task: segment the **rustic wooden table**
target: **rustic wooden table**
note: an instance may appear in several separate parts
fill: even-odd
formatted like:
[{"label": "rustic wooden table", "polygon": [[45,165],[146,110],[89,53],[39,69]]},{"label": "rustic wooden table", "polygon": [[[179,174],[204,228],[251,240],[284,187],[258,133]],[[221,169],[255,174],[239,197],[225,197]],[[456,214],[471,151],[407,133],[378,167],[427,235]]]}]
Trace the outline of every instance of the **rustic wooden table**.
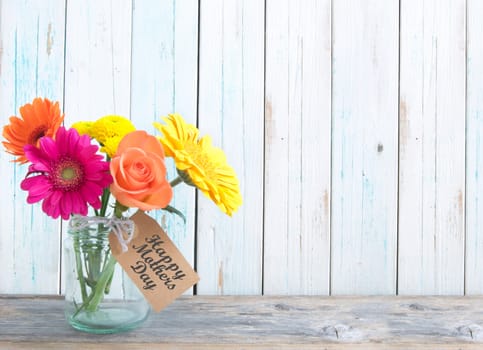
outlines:
[{"label": "rustic wooden table", "polygon": [[139,328],[130,332],[112,335],[92,335],[79,332],[71,328],[63,319],[63,300],[59,297],[13,296],[0,296],[0,349],[252,349],[410,349],[483,349],[483,297],[288,297],[206,296],[182,297],[159,314],[154,314]]}]

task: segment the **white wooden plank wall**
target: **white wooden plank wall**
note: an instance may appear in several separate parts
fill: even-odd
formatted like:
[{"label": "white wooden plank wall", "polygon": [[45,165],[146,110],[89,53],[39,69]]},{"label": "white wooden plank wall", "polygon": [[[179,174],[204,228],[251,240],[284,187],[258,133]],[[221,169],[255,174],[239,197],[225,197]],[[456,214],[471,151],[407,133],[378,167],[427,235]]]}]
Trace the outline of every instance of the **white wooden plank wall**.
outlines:
[{"label": "white wooden plank wall", "polygon": [[[105,1],[90,0],[88,1],[68,1],[66,8],[65,57],[65,79],[63,104],[66,118],[64,123],[69,127],[74,121],[85,120],[93,120],[108,114],[116,114],[129,116],[130,106],[131,46],[131,2],[127,0],[113,2]],[[112,290],[121,293],[122,289],[114,286]],[[66,232],[67,222],[64,222],[62,233]],[[121,267],[117,266],[118,272]],[[61,292],[64,287],[62,283]]]},{"label": "white wooden plank wall", "polygon": [[[131,119],[137,128],[146,130],[152,133],[159,134],[152,125],[153,121],[161,122],[160,117],[176,111],[185,117],[188,122],[196,124],[197,116],[197,93],[198,1],[148,1],[143,0],[132,2],[132,29],[131,113]],[[150,212],[159,222],[166,223],[172,238],[187,260],[194,266],[195,238],[194,230],[195,224],[195,191],[187,186],[177,186],[172,204],[186,215],[187,221],[186,226],[176,215],[164,215],[161,211]],[[170,180],[177,176],[174,165],[170,161],[168,175]]]},{"label": "white wooden plank wall", "polygon": [[198,124],[202,133],[211,135],[215,145],[224,149],[231,165],[236,169],[241,182],[244,204],[233,218],[229,219],[202,194],[198,194],[197,237],[197,269],[201,278],[196,290],[201,294],[261,294],[262,287],[263,157],[263,134],[264,116],[263,111],[264,93],[264,36],[259,34],[264,32],[264,3],[258,0],[228,1],[200,1],[199,94]]},{"label": "white wooden plank wall", "polygon": [[465,226],[465,90],[466,66],[465,62],[466,14],[465,0],[429,1],[405,1],[401,3],[400,111],[399,234],[399,293],[404,294],[460,294],[464,292]]},{"label": "white wooden plank wall", "polygon": [[[151,122],[176,111],[213,138],[214,144],[223,148],[240,178],[244,204],[230,219],[202,195],[185,186],[175,190],[175,205],[187,214],[187,224],[155,212],[150,214],[166,224],[172,238],[201,276],[201,282],[188,293],[209,294],[483,294],[482,182],[483,164],[483,23],[483,4],[478,0],[369,0],[361,3],[347,0],[87,0],[0,0],[0,122],[5,124],[21,105],[40,95],[60,101],[68,125],[79,120],[91,120],[110,113],[129,116],[137,128],[155,132]],[[0,293],[30,293],[53,294],[62,292],[61,234],[66,225],[47,218],[38,207],[25,204],[26,194],[18,188],[27,168],[14,165],[3,150],[0,154],[1,201],[0,222]],[[170,163],[169,178],[176,176]]]},{"label": "white wooden plank wall", "polygon": [[398,157],[397,153],[398,91],[398,2],[394,0],[358,2],[344,0],[333,2],[332,91],[332,239],[331,251],[332,263],[331,277],[333,294],[376,293],[392,294],[396,292],[397,197]]},{"label": "white wooden plank wall", "polygon": [[329,294],[330,239],[330,110],[331,106],[330,53],[331,24],[330,19],[331,8],[330,1],[300,1],[296,0],[274,1],[269,0],[266,9],[266,72],[265,121],[265,204],[264,227],[264,293],[269,294]]},{"label": "white wooden plank wall", "polygon": [[483,11],[483,2],[478,0],[467,0],[467,27],[466,108],[466,225],[465,293],[470,294],[483,294],[483,275],[482,271],[483,263],[483,180],[483,70],[483,41],[481,37],[483,30],[483,22],[480,15]]},{"label": "white wooden plank wall", "polygon": [[[51,96],[52,100],[62,101],[64,81],[64,44],[65,22],[65,1],[50,0],[41,2],[11,1],[0,1],[0,112],[2,124],[7,123],[9,117],[17,112],[19,107],[36,96]],[[26,204],[26,192],[20,190],[20,182],[26,174],[27,165],[17,166],[10,162],[11,158],[3,150],[0,154],[1,201],[0,222],[0,251],[2,271],[0,281],[0,292],[29,293],[33,291],[46,294],[57,293],[59,289],[60,265],[59,261],[60,241],[60,224],[43,215],[40,206],[31,206]]]}]

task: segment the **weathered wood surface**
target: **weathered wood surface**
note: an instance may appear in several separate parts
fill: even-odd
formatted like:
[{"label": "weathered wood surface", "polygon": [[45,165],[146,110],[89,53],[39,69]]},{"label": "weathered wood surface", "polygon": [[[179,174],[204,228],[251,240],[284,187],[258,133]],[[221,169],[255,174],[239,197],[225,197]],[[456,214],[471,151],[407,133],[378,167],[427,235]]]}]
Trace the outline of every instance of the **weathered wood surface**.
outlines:
[{"label": "weathered wood surface", "polygon": [[0,349],[79,349],[106,349],[110,348],[123,349],[246,349],[251,348],[282,349],[286,348],[339,349],[483,349],[483,297],[293,297],[210,297],[190,296],[182,297],[159,314],[152,314],[146,323],[136,330],[126,333],[114,335],[95,336],[75,331],[63,319],[63,300],[58,297],[0,297]]},{"label": "weathered wood surface", "polygon": [[[62,101],[63,91],[65,12],[65,2],[58,0],[50,0],[41,2],[9,1],[0,1],[0,122],[2,126],[7,123],[9,117],[18,113],[18,108],[35,96],[48,96],[53,100]],[[11,162],[12,158],[2,148],[0,155],[0,168],[2,207],[0,214],[0,264],[3,268],[0,286],[2,292],[51,294],[59,292],[60,250],[59,223],[48,218],[41,210],[40,206],[26,206],[26,191],[20,190],[20,183],[24,178],[27,167],[17,165]]]},{"label": "weathered wood surface", "polygon": [[466,89],[467,93],[466,108],[467,115],[466,126],[466,165],[467,169],[466,176],[466,237],[465,284],[465,293],[470,294],[483,294],[483,275],[482,271],[483,261],[483,236],[482,232],[483,222],[482,210],[483,186],[482,180],[483,158],[483,144],[482,140],[483,126],[483,64],[483,40],[480,39],[483,32],[483,22],[479,14],[483,13],[483,2],[476,0],[467,0],[467,7],[467,84]]},{"label": "weathered wood surface", "polygon": [[329,294],[330,286],[330,166],[331,138],[330,134],[331,84],[331,6],[330,1],[309,1],[283,0],[285,1],[266,1],[266,10],[265,143],[265,188],[263,244],[264,253],[263,276],[263,293],[273,295],[290,294],[294,295]]},{"label": "weathered wood surface", "polygon": [[332,87],[332,125],[331,266],[331,294],[396,294],[397,223],[398,149],[397,125],[398,121],[398,15],[399,3],[395,0],[358,2],[344,0],[333,2]]},{"label": "weathered wood surface", "polygon": [[263,153],[264,69],[264,42],[262,34],[264,26],[264,1],[252,0],[235,1],[213,0],[200,2],[199,79],[198,124],[202,135],[211,135],[214,145],[223,149],[231,166],[237,171],[244,203],[233,217],[229,218],[216,207],[205,195],[199,194],[197,204],[196,268],[202,278],[196,287],[199,294],[262,294],[263,236],[263,175],[264,157]]},{"label": "weathered wood surface", "polygon": [[[465,1],[424,1],[415,0],[401,2],[400,67],[400,112],[399,167],[398,292],[402,294],[453,294],[460,295],[464,293],[465,257],[465,47]],[[474,231],[477,218],[471,217],[467,226],[469,234]],[[475,143],[468,150],[468,155],[478,154]],[[473,243],[467,247],[472,251],[478,246]],[[474,208],[474,200],[470,194],[470,205]],[[470,261],[476,261],[476,253]],[[470,135],[476,135],[469,128]],[[472,272],[471,276],[480,275]],[[472,170],[475,164],[472,160]]]},{"label": "weathered wood surface", "polygon": [[[189,123],[196,124],[197,112],[197,85],[198,15],[198,2],[193,0],[173,2],[153,0],[132,2],[132,39],[131,72],[131,119],[136,127],[159,135],[152,125],[153,121],[161,122],[161,117],[174,112],[180,113]],[[166,223],[167,231],[180,251],[190,264],[195,265],[195,191],[189,186],[177,186],[174,190],[174,195],[172,205],[184,213],[187,219],[185,225],[177,215],[167,215],[162,211],[151,211],[150,214],[160,222]],[[168,160],[168,178],[172,181],[177,175],[173,161]],[[192,294],[192,288],[185,293]]]}]

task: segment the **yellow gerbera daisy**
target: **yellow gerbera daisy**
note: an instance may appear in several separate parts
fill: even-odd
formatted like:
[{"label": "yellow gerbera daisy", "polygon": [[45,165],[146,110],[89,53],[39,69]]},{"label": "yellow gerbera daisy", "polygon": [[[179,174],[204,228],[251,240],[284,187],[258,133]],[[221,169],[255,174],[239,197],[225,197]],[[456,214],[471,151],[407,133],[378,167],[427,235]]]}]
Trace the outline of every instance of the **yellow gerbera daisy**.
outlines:
[{"label": "yellow gerbera daisy", "polygon": [[130,120],[124,117],[115,115],[109,115],[101,118],[94,122],[78,122],[71,126],[81,134],[87,134],[98,141],[101,146],[100,150],[112,158],[115,154],[120,141],[127,134],[136,130]]},{"label": "yellow gerbera daisy", "polygon": [[186,123],[182,117],[178,114],[171,114],[166,117],[162,118],[167,124],[154,123],[154,125],[165,137],[158,137],[165,150],[166,156],[173,157],[177,168],[184,181],[195,186],[199,189],[208,197],[225,213],[231,216],[234,211],[242,204],[242,199],[239,187],[239,182],[234,169],[227,164],[226,156],[222,150],[213,146],[210,136],[205,136],[199,139],[199,131],[194,125]]}]

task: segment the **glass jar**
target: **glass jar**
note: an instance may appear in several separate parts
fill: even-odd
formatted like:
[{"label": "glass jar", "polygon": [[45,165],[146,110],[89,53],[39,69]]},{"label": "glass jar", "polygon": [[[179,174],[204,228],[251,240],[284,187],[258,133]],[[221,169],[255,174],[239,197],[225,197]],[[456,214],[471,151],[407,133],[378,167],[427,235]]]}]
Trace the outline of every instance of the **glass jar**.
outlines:
[{"label": "glass jar", "polygon": [[130,330],[141,324],[149,315],[150,307],[143,295],[117,262],[115,258],[111,253],[108,236],[112,229],[112,223],[105,217],[88,217],[74,216],[69,223],[68,234],[64,241],[65,265],[65,317],[72,327],[78,330],[98,334],[115,333]]}]

